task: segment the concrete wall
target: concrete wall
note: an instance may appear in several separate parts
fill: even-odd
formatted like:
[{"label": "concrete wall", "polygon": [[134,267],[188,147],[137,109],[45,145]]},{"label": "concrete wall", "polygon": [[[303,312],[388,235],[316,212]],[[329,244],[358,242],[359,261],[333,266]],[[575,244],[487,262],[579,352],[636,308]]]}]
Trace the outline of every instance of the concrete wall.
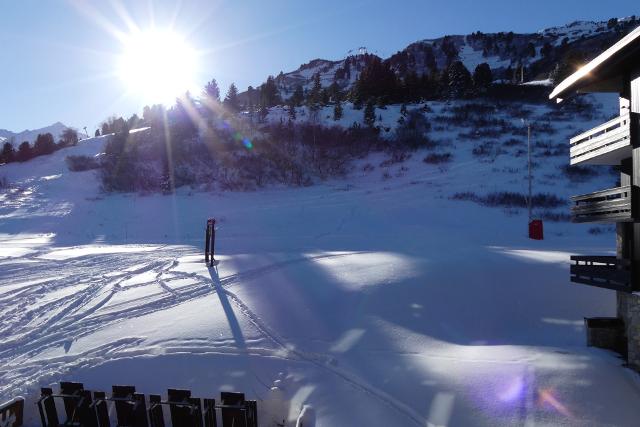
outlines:
[{"label": "concrete wall", "polygon": [[627,352],[629,365],[640,372],[640,295],[618,292],[617,294],[618,316],[622,318],[625,324],[625,329],[627,341]]}]

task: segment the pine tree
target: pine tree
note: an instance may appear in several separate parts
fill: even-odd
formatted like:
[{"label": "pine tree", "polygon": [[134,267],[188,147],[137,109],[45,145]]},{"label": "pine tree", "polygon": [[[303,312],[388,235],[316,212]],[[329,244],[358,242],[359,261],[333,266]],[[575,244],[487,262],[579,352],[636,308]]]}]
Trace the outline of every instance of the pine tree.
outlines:
[{"label": "pine tree", "polygon": [[258,119],[260,123],[264,123],[269,113],[269,108],[265,105],[260,105],[258,112]]},{"label": "pine tree", "polygon": [[260,87],[261,103],[263,106],[270,107],[277,105],[281,103],[279,92],[276,82],[273,76],[269,76],[264,84]]},{"label": "pine tree", "polygon": [[214,78],[209,82],[205,85],[204,92],[205,96],[210,100],[218,102],[220,102],[220,92],[216,79]]},{"label": "pine tree", "polygon": [[397,88],[398,84],[396,75],[387,62],[383,62],[380,58],[372,55],[360,74],[352,90],[351,98],[355,104],[360,104],[376,98],[381,105],[385,105],[392,101],[398,97],[398,92]]},{"label": "pine tree", "polygon": [[16,157],[17,161],[23,162],[30,159],[32,156],[32,152],[31,147],[28,141],[24,141],[19,145],[18,150]]},{"label": "pine tree", "polygon": [[551,55],[553,51],[553,47],[552,46],[549,42],[545,42],[541,50],[541,53],[542,57],[546,59],[547,58]]},{"label": "pine tree", "polygon": [[453,98],[462,98],[468,95],[472,86],[472,80],[471,75],[464,65],[461,61],[454,61],[449,67],[446,74],[448,75],[448,95]]},{"label": "pine tree", "polygon": [[341,101],[343,98],[343,94],[341,90],[339,85],[334,81],[327,89],[326,92],[329,98],[329,100],[327,101],[336,102]]},{"label": "pine tree", "polygon": [[442,41],[441,50],[446,57],[446,61],[448,65],[452,64],[454,60],[458,57],[458,50],[455,44],[449,36],[445,36]]},{"label": "pine tree", "polygon": [[304,102],[304,91],[302,85],[297,85],[290,99],[292,103],[296,106],[301,106]]},{"label": "pine tree", "polygon": [[437,71],[437,64],[434,52],[432,46],[426,44],[423,49],[424,51],[424,62],[425,66],[429,69],[429,71],[433,73],[433,72]]},{"label": "pine tree", "polygon": [[289,118],[291,121],[295,121],[297,117],[296,108],[292,101],[290,102],[288,106],[288,114]]},{"label": "pine tree", "polygon": [[[403,93],[402,100],[404,102],[416,102],[420,101],[421,97],[421,81],[417,74],[413,71],[410,71],[405,77],[402,83],[402,89]],[[427,76],[426,72],[423,76]]]},{"label": "pine tree", "polygon": [[316,73],[313,78],[313,86],[307,97],[307,101],[306,103],[309,111],[310,117],[311,122],[315,124],[318,120],[318,116],[321,104],[322,99],[321,98],[322,86],[321,88],[319,73]]},{"label": "pine tree", "polygon": [[366,105],[364,112],[364,124],[368,126],[369,127],[374,127],[376,118],[375,113],[375,107],[373,102],[369,101]]},{"label": "pine tree", "polygon": [[482,63],[477,66],[474,71],[473,76],[473,83],[477,91],[481,93],[486,92],[486,91],[492,83],[493,79],[492,72],[490,66],[486,63]]},{"label": "pine tree", "polygon": [[127,121],[127,125],[129,129],[135,129],[140,126],[139,125],[141,120],[140,119],[137,115],[137,114],[134,113]]},{"label": "pine tree", "polygon": [[0,154],[0,163],[7,163],[11,162],[15,160],[15,150],[13,146],[10,142],[4,142],[2,151]]},{"label": "pine tree", "polygon": [[322,101],[322,88],[320,80],[320,76],[319,73],[315,73],[313,77],[313,85],[311,91],[309,92],[308,99],[308,104],[320,104]]},{"label": "pine tree", "polygon": [[246,105],[246,109],[248,112],[250,120],[253,121],[254,114],[257,101],[257,97],[256,90],[251,85],[247,87],[246,98],[247,100]]},{"label": "pine tree", "polygon": [[529,42],[526,49],[526,53],[529,57],[533,57],[532,58],[536,56],[536,51],[535,47],[533,43]]},{"label": "pine tree", "polygon": [[401,104],[400,113],[402,117],[406,117],[408,112],[407,111],[407,107],[405,103]]},{"label": "pine tree", "polygon": [[100,135],[100,129],[96,129],[94,136],[97,137],[101,136]]},{"label": "pine tree", "polygon": [[238,112],[240,109],[238,98],[238,92],[237,88],[233,82],[229,88],[226,96],[224,100],[224,105],[229,111],[234,112]]},{"label": "pine tree", "polygon": [[174,107],[168,111],[167,115],[169,123],[169,129],[171,133],[171,137],[173,141],[185,141],[195,138],[198,134],[198,126],[189,113],[195,109],[194,100],[188,92],[185,95],[177,99]]},{"label": "pine tree", "polygon": [[334,121],[338,121],[342,118],[343,114],[343,109],[341,103],[342,102],[338,100],[335,105],[334,107],[333,118]]},{"label": "pine tree", "polygon": [[512,83],[513,83],[514,73],[512,65],[510,64],[504,71],[504,79]]},{"label": "pine tree", "polygon": [[33,150],[33,154],[38,155],[49,154],[56,150],[55,141],[51,133],[46,133],[44,134],[38,134],[38,135],[34,144]]}]

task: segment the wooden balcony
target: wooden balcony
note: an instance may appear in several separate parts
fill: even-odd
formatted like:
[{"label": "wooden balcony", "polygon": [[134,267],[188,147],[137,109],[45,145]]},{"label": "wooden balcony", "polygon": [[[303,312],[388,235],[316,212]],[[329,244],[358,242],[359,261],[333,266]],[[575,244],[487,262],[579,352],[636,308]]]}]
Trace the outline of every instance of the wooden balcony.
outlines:
[{"label": "wooden balcony", "polygon": [[614,256],[570,256],[573,263],[570,267],[571,281],[575,283],[583,284],[620,291],[632,292],[636,290],[633,285],[631,264],[629,260],[623,259],[618,259]]},{"label": "wooden balcony", "polygon": [[631,129],[630,122],[631,118],[628,114],[605,123],[575,137],[570,140],[570,165],[581,164],[618,165],[621,160],[631,156]]},{"label": "wooden balcony", "polygon": [[637,198],[637,192],[635,187],[629,186],[617,187],[619,188],[610,189],[573,197],[571,199],[574,204],[571,209],[573,222],[579,223],[590,222],[629,222],[634,220],[636,214],[632,200]]}]

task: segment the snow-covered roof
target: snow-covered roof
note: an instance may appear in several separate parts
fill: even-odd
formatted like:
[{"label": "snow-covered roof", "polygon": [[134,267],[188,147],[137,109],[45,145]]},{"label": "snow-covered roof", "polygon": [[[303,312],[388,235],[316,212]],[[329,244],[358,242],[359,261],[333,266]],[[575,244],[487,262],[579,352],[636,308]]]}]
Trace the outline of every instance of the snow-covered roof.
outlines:
[{"label": "snow-covered roof", "polygon": [[632,55],[640,51],[640,26],[630,33],[576,72],[567,78],[558,85],[549,96],[550,99],[556,99],[560,100],[570,94],[582,89],[589,84],[610,76],[606,76],[607,72],[610,71],[611,66],[617,65],[622,61]]}]

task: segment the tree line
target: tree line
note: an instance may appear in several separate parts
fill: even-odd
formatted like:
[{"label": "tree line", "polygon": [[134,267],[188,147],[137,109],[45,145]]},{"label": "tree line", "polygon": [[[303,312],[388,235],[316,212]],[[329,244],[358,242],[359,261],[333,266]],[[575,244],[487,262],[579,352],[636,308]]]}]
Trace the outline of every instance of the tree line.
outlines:
[{"label": "tree line", "polygon": [[16,150],[12,142],[8,141],[4,143],[0,155],[0,163],[23,162],[38,156],[50,154],[62,148],[78,144],[78,134],[76,130],[71,128],[67,128],[62,133],[58,142],[56,143],[54,137],[51,133],[38,134],[33,146],[27,141],[21,142]]}]

